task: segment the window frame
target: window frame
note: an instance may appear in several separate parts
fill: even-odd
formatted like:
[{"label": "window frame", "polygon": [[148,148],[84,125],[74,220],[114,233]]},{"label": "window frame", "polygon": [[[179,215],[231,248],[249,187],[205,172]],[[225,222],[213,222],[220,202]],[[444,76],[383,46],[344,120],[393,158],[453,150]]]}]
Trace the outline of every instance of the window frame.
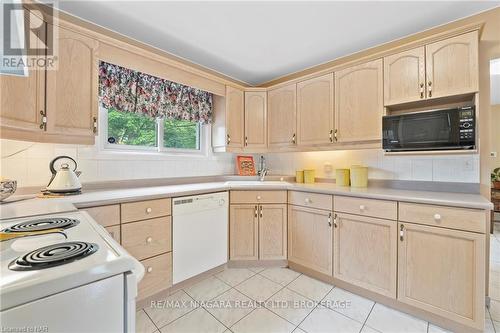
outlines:
[{"label": "window frame", "polygon": [[172,148],[164,147],[164,123],[163,119],[156,119],[156,124],[155,128],[157,135],[156,142],[157,146],[153,147],[117,144],[112,144],[107,141],[108,137],[108,109],[99,106],[99,131],[98,135],[100,144],[100,150],[106,152],[115,153],[113,152],[133,154],[136,153],[169,156],[167,155],[176,156],[207,156],[208,152],[208,145],[210,141],[210,125],[204,125],[198,124],[197,129],[197,137],[198,149]]}]

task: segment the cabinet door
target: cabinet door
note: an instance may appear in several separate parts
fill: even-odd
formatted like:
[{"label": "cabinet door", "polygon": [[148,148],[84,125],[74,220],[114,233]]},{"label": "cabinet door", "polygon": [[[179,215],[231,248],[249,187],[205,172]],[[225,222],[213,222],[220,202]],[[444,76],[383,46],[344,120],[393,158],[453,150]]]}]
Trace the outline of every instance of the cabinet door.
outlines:
[{"label": "cabinet door", "polygon": [[397,225],[396,221],[338,213],[334,221],[334,277],[341,280],[392,298],[396,298],[397,241]]},{"label": "cabinet door", "polygon": [[228,86],[226,86],[226,142],[228,147],[241,148],[243,147],[244,125],[244,91]]},{"label": "cabinet door", "polygon": [[420,100],[425,98],[425,47],[421,47],[388,56],[384,58],[384,99],[385,105],[391,105]]},{"label": "cabinet door", "polygon": [[426,46],[426,65],[427,87],[427,94],[428,98],[440,97],[474,92],[478,91],[478,31],[468,33],[444,40]]},{"label": "cabinet door", "polygon": [[94,124],[97,124],[98,92],[98,84],[97,41],[71,30],[58,26],[58,69],[47,71],[47,85],[46,90],[48,126],[48,133],[90,137],[93,141],[94,131]]},{"label": "cabinet door", "polygon": [[230,205],[230,260],[258,260],[258,205]]},{"label": "cabinet door", "polygon": [[[45,68],[31,68],[28,72],[28,77],[0,74],[0,122],[2,129],[10,129],[19,134],[13,138],[10,133],[7,138],[5,131],[0,131],[0,138],[22,139],[23,135],[21,131],[26,131],[39,133],[43,132],[43,126],[41,129],[42,117],[40,112],[44,112],[45,108],[44,102],[45,94]],[[25,13],[30,16],[30,22],[38,24],[47,24],[33,21],[40,20],[37,15]],[[39,41],[45,37],[37,33],[37,44],[42,43]],[[35,46],[41,49],[41,44]],[[41,32],[46,29],[40,29]]]},{"label": "cabinet door", "polygon": [[438,315],[482,330],[484,322],[485,268],[485,235],[474,233],[408,223],[399,223],[399,229],[400,233],[398,255],[398,300]]},{"label": "cabinet door", "polygon": [[287,204],[276,204],[278,205],[268,204],[268,205],[259,205],[259,259],[263,260],[270,259],[287,259]]},{"label": "cabinet door", "polygon": [[335,73],[335,112],[336,116],[337,136],[339,142],[373,141],[381,139],[382,129],[383,101],[383,72],[382,59],[378,59],[370,62],[345,69]]},{"label": "cabinet door", "polygon": [[267,148],[267,95],[265,91],[257,91],[255,92],[245,92],[245,147],[254,148]]},{"label": "cabinet door", "polygon": [[333,142],[334,120],[333,85],[333,72],[326,75],[297,83],[297,114],[298,144],[301,145],[327,144]]},{"label": "cabinet door", "polygon": [[296,84],[292,84],[280,88],[268,91],[268,139],[269,147],[292,147],[296,145]]},{"label": "cabinet door", "polygon": [[330,276],[332,275],[332,261],[333,253],[332,249],[333,239],[331,223],[331,212],[320,210],[296,206],[289,206],[288,219],[288,259],[290,261]]}]

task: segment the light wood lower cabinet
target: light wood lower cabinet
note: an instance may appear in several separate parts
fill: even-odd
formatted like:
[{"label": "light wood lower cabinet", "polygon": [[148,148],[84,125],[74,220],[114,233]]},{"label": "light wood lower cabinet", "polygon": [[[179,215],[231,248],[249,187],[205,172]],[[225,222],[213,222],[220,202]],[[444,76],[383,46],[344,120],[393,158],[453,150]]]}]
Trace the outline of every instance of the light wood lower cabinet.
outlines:
[{"label": "light wood lower cabinet", "polygon": [[270,204],[268,205],[259,205],[259,259],[264,260],[272,260],[287,259],[287,204]]},{"label": "light wood lower cabinet", "polygon": [[145,273],[143,278],[140,282],[138,288],[138,299],[143,299],[153,295],[172,286],[172,252],[164,254],[149,259],[143,260],[141,262],[145,269]]},{"label": "light wood lower cabinet", "polygon": [[114,226],[120,224],[120,204],[110,205],[87,208],[85,210],[96,222],[105,227]]},{"label": "light wood lower cabinet", "polygon": [[258,205],[246,204],[240,205],[230,205],[230,242],[229,251],[231,260],[258,260]]},{"label": "light wood lower cabinet", "polygon": [[333,254],[332,247],[333,243],[332,212],[323,210],[290,205],[288,213],[288,260],[292,262],[330,276],[332,275],[332,268]]},{"label": "light wood lower cabinet", "polygon": [[339,213],[334,216],[334,265],[333,274],[335,278],[349,283],[392,298],[396,298],[397,244],[397,221]]},{"label": "light wood lower cabinet", "polygon": [[106,231],[110,234],[112,238],[120,244],[121,244],[121,230],[120,225],[114,225],[116,226],[105,227]]},{"label": "light wood lower cabinet", "polygon": [[230,205],[230,260],[275,260],[286,259],[287,255],[287,204],[241,204],[241,205]]},{"label": "light wood lower cabinet", "polygon": [[485,249],[484,234],[460,231],[409,223],[399,223],[400,237],[398,241],[398,300],[405,303],[468,326],[483,330],[484,313]]},{"label": "light wood lower cabinet", "polygon": [[123,223],[121,233],[123,246],[131,255],[140,260],[164,253],[172,250],[171,231],[172,227],[171,222],[171,216],[159,218],[124,224]]}]

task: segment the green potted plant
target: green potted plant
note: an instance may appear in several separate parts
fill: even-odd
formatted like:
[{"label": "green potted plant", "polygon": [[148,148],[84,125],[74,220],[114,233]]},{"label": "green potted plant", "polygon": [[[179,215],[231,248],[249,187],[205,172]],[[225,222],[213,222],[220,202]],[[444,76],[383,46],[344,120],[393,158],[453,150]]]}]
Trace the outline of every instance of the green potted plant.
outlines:
[{"label": "green potted plant", "polygon": [[493,170],[491,174],[491,179],[493,186],[493,188],[498,189],[500,189],[500,167],[498,167]]}]

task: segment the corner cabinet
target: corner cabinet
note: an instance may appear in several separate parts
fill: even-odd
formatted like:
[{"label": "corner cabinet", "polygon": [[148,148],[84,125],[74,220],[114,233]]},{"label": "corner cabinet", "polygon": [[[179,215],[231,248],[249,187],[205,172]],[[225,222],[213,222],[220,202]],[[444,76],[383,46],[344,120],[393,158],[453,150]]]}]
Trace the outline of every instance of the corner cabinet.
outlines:
[{"label": "corner cabinet", "polygon": [[399,239],[398,278],[398,300],[402,302],[419,308],[468,326],[483,330],[484,320],[484,313],[485,249],[485,235],[476,233],[410,223],[399,223],[400,235]]},{"label": "corner cabinet", "polygon": [[229,246],[230,258],[232,260],[258,260],[258,238],[259,234],[258,227],[258,206],[250,204],[244,204],[240,205],[230,205],[230,242]]},{"label": "corner cabinet", "polygon": [[381,58],[373,61],[347,68],[335,73],[335,95],[336,129],[333,137],[340,142],[356,142],[380,140],[382,132],[383,100],[383,63]]},{"label": "corner cabinet", "polygon": [[245,105],[244,109],[245,117],[245,133],[244,144],[245,148],[256,148],[263,149],[267,148],[267,96],[266,91],[245,91]]},{"label": "corner cabinet", "polygon": [[328,144],[333,142],[333,134],[335,126],[334,121],[334,87],[334,78],[333,72],[329,74],[297,83],[297,135],[298,145],[303,146],[311,145]]},{"label": "corner cabinet", "polygon": [[234,88],[228,85],[226,88],[226,138],[228,147],[241,148],[243,147],[244,139],[244,91]]},{"label": "corner cabinet", "polygon": [[292,84],[268,91],[268,144],[269,148],[291,147],[295,147],[297,143],[297,134],[296,130],[297,126],[296,111],[296,84]]}]

